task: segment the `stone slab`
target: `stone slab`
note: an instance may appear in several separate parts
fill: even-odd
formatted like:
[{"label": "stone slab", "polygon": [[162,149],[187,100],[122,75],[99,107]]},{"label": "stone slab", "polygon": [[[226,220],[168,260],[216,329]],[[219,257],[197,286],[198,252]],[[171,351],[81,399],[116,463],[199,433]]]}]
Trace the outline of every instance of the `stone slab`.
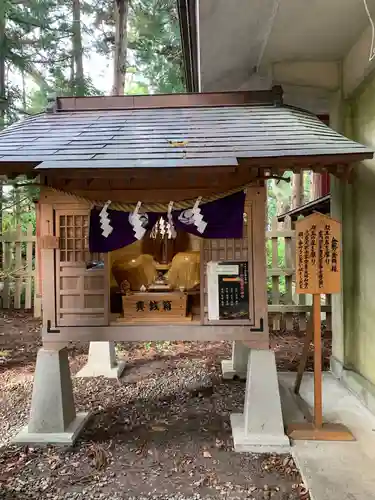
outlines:
[{"label": "stone slab", "polygon": [[231,414],[230,416],[235,452],[260,453],[276,453],[281,454],[290,452],[290,442],[286,435],[279,433],[275,434],[265,433],[245,433],[245,420],[243,414]]},{"label": "stone slab", "polygon": [[222,374],[222,378],[225,380],[232,380],[236,378],[240,379],[241,380],[246,380],[246,368],[245,370],[241,372],[237,372],[234,368],[232,359],[227,359],[229,360],[222,360],[221,362]]},{"label": "stone slab", "polygon": [[44,445],[53,444],[51,445],[71,446],[74,444],[90,417],[90,413],[78,413],[76,417],[67,428],[65,432],[57,433],[50,432],[48,433],[42,433],[29,432],[28,426],[24,427],[15,437],[12,441],[12,443],[17,444]]},{"label": "stone slab", "polygon": [[342,363],[335,358],[331,356],[330,364],[333,375],[361,401],[375,416],[375,386],[359,374],[353,371],[347,370],[343,367]]},{"label": "stone slab", "polygon": [[[375,416],[363,405],[359,399],[329,373],[323,373],[323,416],[325,421],[333,423],[340,423],[344,425],[354,434],[356,442],[293,441],[292,453],[300,472],[313,500],[354,500],[375,499],[375,476],[374,471],[375,449]],[[287,425],[297,420],[304,420],[296,402],[292,400],[291,393],[296,373],[279,373],[279,380],[282,387],[281,393],[283,409],[288,406],[283,412]],[[313,373],[305,373],[303,379],[301,387],[301,395],[311,409],[314,401],[314,394]]]},{"label": "stone slab", "polygon": [[360,453],[355,442],[338,443],[314,442],[297,442],[292,449],[292,454],[299,469],[305,484],[310,492],[311,500],[365,500],[375,499],[375,479],[373,463]]},{"label": "stone slab", "polygon": [[122,375],[126,365],[126,361],[120,361],[113,367],[102,365],[96,365],[89,363],[83,366],[83,368],[74,376],[77,377],[83,378],[98,377],[102,376],[108,378],[119,379]]}]

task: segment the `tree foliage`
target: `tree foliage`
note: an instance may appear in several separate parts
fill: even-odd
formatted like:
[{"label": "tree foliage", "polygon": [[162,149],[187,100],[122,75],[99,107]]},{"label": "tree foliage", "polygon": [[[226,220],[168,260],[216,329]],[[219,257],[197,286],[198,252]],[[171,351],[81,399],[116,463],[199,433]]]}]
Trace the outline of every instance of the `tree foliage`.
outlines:
[{"label": "tree foliage", "polygon": [[[55,93],[62,96],[95,95],[103,93],[92,79],[92,62],[97,56],[113,64],[117,40],[128,40],[120,53],[118,67],[124,77],[126,72],[125,93],[135,94],[144,93],[179,92],[184,90],[182,64],[182,55],[176,4],[175,0],[75,0],[0,0],[0,129],[26,115],[37,114],[46,108],[49,94]],[[15,189],[11,186],[3,190],[0,181],[0,214],[4,214],[0,226],[6,227],[24,220],[29,223],[35,193],[30,186],[23,186]],[[120,33],[116,15],[116,7],[129,2],[129,10],[124,27],[125,32]],[[115,71],[108,76],[109,81],[114,78]]]},{"label": "tree foliage", "polygon": [[[116,5],[126,4],[129,0],[1,0],[0,7],[0,108],[3,101],[7,101],[4,124],[10,123],[19,117],[21,113],[33,113],[43,110],[49,93],[55,92],[61,95],[89,95],[101,93],[90,77],[90,66],[89,57],[98,54],[113,61],[116,45]],[[128,72],[124,92],[184,92],[181,45],[176,0],[132,0],[129,4],[126,34],[129,42],[127,57],[123,55],[123,73]],[[1,65],[4,65],[4,82],[1,86]]]},{"label": "tree foliage", "polygon": [[[82,43],[82,34],[86,29],[79,16],[88,10],[88,4],[74,0],[2,0],[0,10],[0,76],[1,67],[5,68],[3,82],[0,81],[0,99],[8,103],[4,116],[4,125],[13,121],[22,114],[37,111],[36,102],[44,106],[48,94],[54,92],[64,95],[89,95],[98,92],[92,81],[83,71],[83,56],[87,48]],[[31,91],[33,103],[29,106],[28,97],[30,93],[26,87],[30,87],[32,82],[35,89]]]},{"label": "tree foliage", "polygon": [[151,91],[161,93],[183,92],[185,89],[183,79],[183,62],[176,0],[133,0],[130,20],[129,47],[134,51],[135,64],[137,72],[141,74],[148,83]]}]

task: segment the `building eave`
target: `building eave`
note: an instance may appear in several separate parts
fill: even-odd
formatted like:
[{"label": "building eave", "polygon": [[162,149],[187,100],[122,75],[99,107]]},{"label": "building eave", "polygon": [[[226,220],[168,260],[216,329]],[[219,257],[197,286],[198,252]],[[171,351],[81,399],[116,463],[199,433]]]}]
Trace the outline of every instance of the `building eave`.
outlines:
[{"label": "building eave", "polygon": [[186,88],[187,92],[199,92],[198,56],[197,28],[196,17],[196,0],[177,0],[181,38],[184,66]]},{"label": "building eave", "polygon": [[330,194],[307,203],[297,208],[288,211],[284,213],[277,216],[278,222],[284,222],[287,216],[293,221],[296,221],[301,216],[305,217],[315,212],[326,214],[330,214],[330,208],[331,196]]}]

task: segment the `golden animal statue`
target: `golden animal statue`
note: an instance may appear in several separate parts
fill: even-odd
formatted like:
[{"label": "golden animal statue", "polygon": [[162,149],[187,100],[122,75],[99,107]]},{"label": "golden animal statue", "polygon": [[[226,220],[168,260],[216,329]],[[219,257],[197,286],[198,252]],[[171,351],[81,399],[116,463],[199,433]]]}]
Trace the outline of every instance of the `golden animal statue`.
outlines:
[{"label": "golden animal statue", "polygon": [[146,287],[153,283],[157,276],[157,264],[152,256],[147,254],[142,254],[135,258],[125,261],[121,259],[115,261],[112,266],[112,273],[118,285],[124,292],[129,291],[139,291],[142,286]]},{"label": "golden animal statue", "polygon": [[198,287],[200,282],[200,251],[189,251],[187,252],[181,252],[175,255],[173,258],[170,269],[166,277],[167,281],[172,289],[178,289],[188,291]]},{"label": "golden animal statue", "polygon": [[[158,282],[158,264],[150,254],[142,254],[135,258],[125,260],[121,259],[116,260],[112,266],[112,273],[119,287],[124,294],[128,294],[132,291],[140,291],[142,287],[149,287]],[[165,283],[170,286],[166,288],[184,291],[188,291],[198,287],[200,282],[200,252],[196,251],[189,251],[185,252],[180,252],[174,256],[169,270],[165,276]]]}]

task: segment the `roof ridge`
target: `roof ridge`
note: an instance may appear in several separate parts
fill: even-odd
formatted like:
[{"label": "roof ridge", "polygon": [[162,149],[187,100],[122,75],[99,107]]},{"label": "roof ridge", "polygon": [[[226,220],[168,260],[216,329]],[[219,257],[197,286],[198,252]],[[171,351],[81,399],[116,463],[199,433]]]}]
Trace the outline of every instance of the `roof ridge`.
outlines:
[{"label": "roof ridge", "polygon": [[228,92],[188,93],[139,95],[107,96],[65,97],[50,96],[47,109],[48,113],[87,111],[100,111],[140,109],[195,108],[209,107],[214,108],[220,107],[239,106],[270,105],[279,106],[283,104],[283,90],[281,86],[275,85],[269,90],[255,90]]}]

